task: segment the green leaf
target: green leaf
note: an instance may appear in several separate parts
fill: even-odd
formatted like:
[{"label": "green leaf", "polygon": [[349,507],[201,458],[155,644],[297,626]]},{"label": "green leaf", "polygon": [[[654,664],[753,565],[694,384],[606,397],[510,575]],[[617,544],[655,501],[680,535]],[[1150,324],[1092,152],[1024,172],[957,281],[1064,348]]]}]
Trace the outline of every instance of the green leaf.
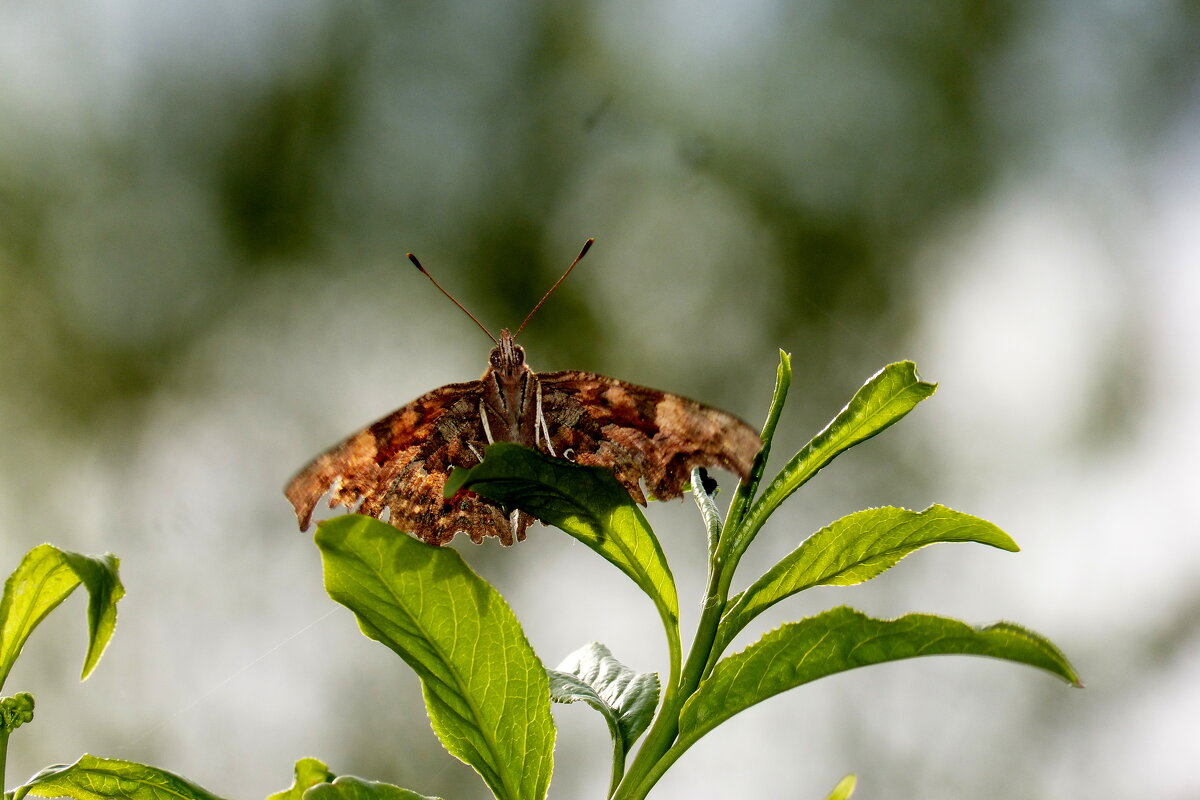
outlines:
[{"label": "green leaf", "polygon": [[775,431],[789,392],[792,379],[791,354],[781,349],[779,352],[780,362],[777,368],[777,377],[772,399],[761,434],[763,446],[754,460],[749,478],[746,482],[740,484],[735,494],[728,513],[727,524],[732,526],[741,522],[748,503],[752,500],[757,492],[770,452]]},{"label": "green leaf", "polygon": [[454,549],[428,546],[375,519],[358,515],[345,515],[319,524],[316,539],[324,560],[326,589],[333,598],[354,611],[363,633],[393,649],[420,676],[431,725],[448,752],[476,769],[499,800],[542,800],[550,780],[555,732],[549,708],[547,674],[527,641],[513,612],[494,588],[473,572]]},{"label": "green leaf", "polygon": [[905,361],[888,365],[871,377],[834,419],[788,462],[750,509],[730,546],[736,561],[766,520],[782,502],[841,452],[878,434],[896,422],[935,391],[937,385],[920,380],[913,362]]},{"label": "green leaf", "polygon": [[294,769],[295,780],[289,789],[268,796],[267,800],[440,800],[389,784],[364,780],[351,776],[335,777],[324,763],[314,758],[304,758],[296,762]]},{"label": "green leaf", "polygon": [[221,800],[217,796],[174,774],[151,766],[125,761],[85,755],[73,764],[47,767],[13,792],[13,800],[20,800],[27,795],[49,798],[68,797],[77,800],[109,800],[113,798],[127,798],[131,800]]},{"label": "green leaf", "polygon": [[314,758],[303,758],[294,763],[294,780],[292,786],[269,796],[266,800],[300,800],[306,791],[313,786],[334,780],[334,776],[323,762]]},{"label": "green leaf", "polygon": [[50,544],[42,544],[30,550],[7,580],[0,606],[0,687],[7,678],[28,637],[41,621],[82,582],[90,595],[88,611],[89,641],[80,680],[87,678],[100,659],[112,635],[116,620],[116,605],[125,592],[118,575],[119,560],[114,555],[90,556],[60,550]]},{"label": "green leaf", "polygon": [[651,723],[658,700],[660,688],[658,676],[653,673],[637,673],[616,660],[605,645],[593,642],[572,653],[554,670],[547,670],[550,682],[551,700],[560,703],[585,702],[601,713],[608,725],[613,744],[613,751],[609,797],[614,793],[625,771],[625,759],[633,744]]},{"label": "green leaf", "polygon": [[826,800],[848,800],[853,793],[856,787],[857,780],[855,774],[851,774],[844,777],[835,787],[831,793],[827,796]]},{"label": "green leaf", "polygon": [[705,490],[699,468],[694,468],[691,474],[691,491],[705,526],[708,536],[709,552],[710,560],[715,554],[719,544],[722,525],[722,520],[712,495]]},{"label": "green leaf", "polygon": [[637,673],[614,658],[608,648],[602,644],[592,642],[571,654],[554,670],[549,670],[551,699],[560,703],[585,702],[601,712],[607,721],[614,739],[626,754],[649,725],[657,705],[660,688],[658,676],[654,673]]},{"label": "green leaf", "polygon": [[315,785],[304,795],[304,800],[440,800],[440,798],[425,796],[410,790],[385,783],[365,780],[351,776],[341,776],[332,782]]},{"label": "green leaf", "polygon": [[839,607],[799,622],[783,625],[740,652],[721,661],[684,706],[680,719],[680,746],[684,748],[727,718],[774,695],[816,679],[857,667],[920,656],[958,654],[996,657],[1041,668],[1077,686],[1082,684],[1064,655],[1046,638],[1008,622],[976,629],[956,620],[914,613],[894,620],[873,619],[851,608]]},{"label": "green leaf", "polygon": [[853,585],[875,577],[915,550],[937,542],[975,542],[1014,552],[1019,549],[1010,537],[990,522],[937,505],[920,512],[892,507],[869,509],[853,513],[816,532],[754,583],[731,604],[721,622],[713,657],[720,654],[751,619],[781,599],[816,585]]},{"label": "green leaf", "polygon": [[[0,737],[6,736],[21,726],[32,721],[35,704],[33,696],[27,692],[19,692],[12,696],[0,698]],[[0,752],[4,749],[4,739],[0,738]]]},{"label": "green leaf", "polygon": [[510,508],[519,508],[560,529],[581,541],[629,576],[655,603],[670,639],[678,643],[678,600],[673,578],[659,543],[641,511],[608,469],[575,465],[511,443],[496,443],[486,447],[484,461],[469,470],[454,469],[446,484],[446,496],[452,496],[461,489],[470,490]]}]

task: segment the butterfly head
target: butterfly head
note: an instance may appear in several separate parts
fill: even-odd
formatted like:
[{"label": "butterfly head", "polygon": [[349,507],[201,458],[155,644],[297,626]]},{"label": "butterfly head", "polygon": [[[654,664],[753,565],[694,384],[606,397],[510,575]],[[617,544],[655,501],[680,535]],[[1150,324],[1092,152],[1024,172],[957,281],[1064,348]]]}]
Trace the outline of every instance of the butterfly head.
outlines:
[{"label": "butterfly head", "polygon": [[507,329],[502,329],[496,347],[492,349],[489,358],[492,368],[502,372],[506,371],[513,372],[522,370],[525,366],[525,349],[516,343],[514,335]]}]

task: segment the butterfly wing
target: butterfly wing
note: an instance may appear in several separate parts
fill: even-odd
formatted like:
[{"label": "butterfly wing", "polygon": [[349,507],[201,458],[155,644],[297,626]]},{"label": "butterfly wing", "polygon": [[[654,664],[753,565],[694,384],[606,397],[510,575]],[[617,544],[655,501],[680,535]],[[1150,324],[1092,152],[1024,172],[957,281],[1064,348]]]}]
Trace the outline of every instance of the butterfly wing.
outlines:
[{"label": "butterfly wing", "polygon": [[680,497],[694,467],[721,467],[745,479],[762,444],[759,434],[743,421],[723,411],[675,395],[591,373],[575,371],[539,373],[542,409],[554,455],[571,459],[577,463],[610,468],[634,500],[644,505],[646,501],[639,485],[643,482],[651,495],[660,500]]},{"label": "butterfly wing", "polygon": [[488,441],[481,420],[482,381],[471,381],[441,387],[422,396],[321,454],[295,476],[284,491],[294,508],[302,531],[307,529],[315,506],[332,487],[329,507],[340,505],[355,512],[377,517],[387,509],[390,523],[435,546],[447,543],[459,532],[465,532],[478,544],[487,536],[497,536],[505,545],[523,537],[530,520],[523,513],[514,521],[499,507],[471,493],[449,501],[443,495],[445,481],[451,467],[470,467],[478,463]]}]

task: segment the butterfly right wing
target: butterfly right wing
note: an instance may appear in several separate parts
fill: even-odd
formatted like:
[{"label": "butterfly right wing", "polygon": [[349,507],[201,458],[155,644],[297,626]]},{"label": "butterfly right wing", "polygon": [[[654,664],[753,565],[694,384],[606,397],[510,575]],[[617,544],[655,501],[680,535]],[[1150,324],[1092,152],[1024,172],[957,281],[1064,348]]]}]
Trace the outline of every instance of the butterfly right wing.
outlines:
[{"label": "butterfly right wing", "polygon": [[642,483],[658,499],[672,499],[680,497],[694,467],[722,467],[745,481],[763,444],[758,432],[741,420],[724,411],[672,394],[593,373],[577,371],[538,373],[543,414],[554,453],[581,464],[609,468],[635,501],[645,505]]},{"label": "butterfly right wing", "polygon": [[430,544],[443,545],[462,531],[478,544],[487,536],[495,536],[507,545],[524,536],[527,519],[515,528],[501,508],[469,492],[450,503],[443,495],[444,485],[451,467],[471,467],[478,463],[488,442],[481,419],[480,405],[485,387],[480,380],[447,385],[427,393],[319,455],[293,478],[284,492],[294,507],[301,530],[307,530],[315,506],[332,487],[329,507],[340,505],[362,514],[377,517],[388,509],[390,523]]}]

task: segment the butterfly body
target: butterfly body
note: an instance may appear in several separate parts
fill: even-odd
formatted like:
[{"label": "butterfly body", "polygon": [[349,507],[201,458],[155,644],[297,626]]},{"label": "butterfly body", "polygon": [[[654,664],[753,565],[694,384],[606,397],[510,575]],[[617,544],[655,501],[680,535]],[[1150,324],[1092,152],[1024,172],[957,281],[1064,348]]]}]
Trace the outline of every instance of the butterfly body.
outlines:
[{"label": "butterfly body", "polygon": [[678,498],[694,467],[721,467],[745,478],[761,445],[759,435],[744,422],[724,412],[678,396],[579,370],[536,374],[526,363],[524,350],[505,329],[489,357],[489,366],[480,380],[446,385],[420,397],[319,455],[291,481],[285,491],[304,530],[318,501],[331,489],[330,506],[341,505],[375,517],[387,512],[389,522],[431,544],[442,545],[464,531],[476,544],[493,535],[506,546],[524,538],[532,518],[521,512],[508,513],[486,499],[469,493],[447,500],[442,491],[451,467],[472,467],[482,459],[484,446],[497,441],[514,442],[579,464],[608,467],[634,500],[644,505],[643,484],[656,499]]}]

